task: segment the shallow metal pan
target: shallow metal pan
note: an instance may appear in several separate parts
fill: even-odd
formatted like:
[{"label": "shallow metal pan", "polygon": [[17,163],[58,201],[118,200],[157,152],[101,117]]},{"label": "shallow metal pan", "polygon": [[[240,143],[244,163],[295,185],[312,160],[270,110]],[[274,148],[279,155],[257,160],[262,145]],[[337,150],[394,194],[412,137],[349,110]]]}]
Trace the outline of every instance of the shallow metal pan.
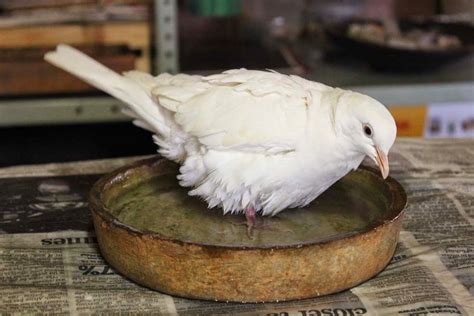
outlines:
[{"label": "shallow metal pan", "polygon": [[120,169],[100,179],[91,190],[90,203],[96,232],[102,254],[113,267],[131,280],[153,289],[176,296],[209,300],[245,302],[263,302],[302,299],[337,292],[354,286],[374,276],[386,266],[395,251],[407,196],[400,184],[390,177],[384,181],[374,169],[362,168],[347,175],[306,208],[287,210],[274,217],[264,219],[264,227],[256,230],[253,240],[247,237],[243,216],[229,215],[223,216],[220,209],[209,210],[203,202],[187,195],[187,191],[179,186],[176,179],[177,165],[161,158],[157,157],[138,162]]}]

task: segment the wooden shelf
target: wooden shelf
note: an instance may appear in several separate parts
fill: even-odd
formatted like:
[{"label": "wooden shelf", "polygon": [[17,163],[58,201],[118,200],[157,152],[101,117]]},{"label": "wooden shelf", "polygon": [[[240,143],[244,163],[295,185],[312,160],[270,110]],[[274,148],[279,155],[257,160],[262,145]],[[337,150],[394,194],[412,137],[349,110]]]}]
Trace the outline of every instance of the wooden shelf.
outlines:
[{"label": "wooden shelf", "polygon": [[46,47],[55,47],[57,44],[62,43],[73,45],[126,45],[131,49],[138,49],[143,53],[136,61],[135,68],[144,71],[151,72],[150,54],[151,43],[151,25],[147,22],[107,22],[109,23],[83,24],[45,25],[4,28],[0,28],[0,48],[23,48]]}]

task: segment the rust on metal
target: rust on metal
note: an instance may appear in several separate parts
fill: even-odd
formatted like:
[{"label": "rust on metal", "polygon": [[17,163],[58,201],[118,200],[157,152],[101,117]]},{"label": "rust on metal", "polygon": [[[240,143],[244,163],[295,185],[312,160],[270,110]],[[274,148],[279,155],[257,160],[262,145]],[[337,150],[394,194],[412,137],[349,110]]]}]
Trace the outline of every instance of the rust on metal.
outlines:
[{"label": "rust on metal", "polygon": [[407,196],[400,184],[390,177],[385,182],[373,169],[361,168],[342,179],[308,207],[284,211],[275,217],[265,219],[265,228],[256,230],[254,239],[248,239],[242,216],[222,216],[220,209],[208,210],[203,202],[194,197],[189,197],[176,181],[177,165],[157,157],[127,166],[101,178],[91,190],[90,203],[97,237],[102,254],[115,269],[133,281],[164,293],[184,297],[210,300],[244,302],[264,302],[303,299],[340,291],[364,282],[378,273],[388,264],[396,248]]}]

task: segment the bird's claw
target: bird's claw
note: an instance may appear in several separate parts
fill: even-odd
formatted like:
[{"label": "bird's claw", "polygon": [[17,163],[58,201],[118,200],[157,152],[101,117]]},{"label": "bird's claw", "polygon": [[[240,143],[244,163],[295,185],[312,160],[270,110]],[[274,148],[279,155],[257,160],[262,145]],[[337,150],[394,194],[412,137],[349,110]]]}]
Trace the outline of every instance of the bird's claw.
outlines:
[{"label": "bird's claw", "polygon": [[[253,240],[255,236],[254,235],[255,230],[258,229],[266,229],[276,231],[281,231],[275,227],[272,226],[271,223],[266,222],[264,218],[257,218],[256,214],[254,209],[246,209],[245,213],[246,221],[242,222],[234,223],[234,225],[245,225],[247,229],[247,235],[249,239]],[[292,232],[289,230],[285,230],[285,232]]]},{"label": "bird's claw", "polygon": [[256,215],[255,208],[251,207],[247,207],[245,211],[246,220],[247,228],[247,234],[249,239],[253,239],[253,233],[256,222]]},{"label": "bird's claw", "polygon": [[248,238],[253,240],[254,238],[254,233],[255,229],[268,229],[273,230],[271,224],[265,222],[263,218],[261,218],[259,222],[256,221],[252,223],[246,222],[247,228],[247,234]]},{"label": "bird's claw", "polygon": [[261,224],[256,222],[254,223],[247,221],[242,221],[238,222],[232,223],[233,225],[246,226],[246,229],[248,238],[253,240],[254,238],[254,233],[256,229],[260,229],[269,226],[266,224]]}]

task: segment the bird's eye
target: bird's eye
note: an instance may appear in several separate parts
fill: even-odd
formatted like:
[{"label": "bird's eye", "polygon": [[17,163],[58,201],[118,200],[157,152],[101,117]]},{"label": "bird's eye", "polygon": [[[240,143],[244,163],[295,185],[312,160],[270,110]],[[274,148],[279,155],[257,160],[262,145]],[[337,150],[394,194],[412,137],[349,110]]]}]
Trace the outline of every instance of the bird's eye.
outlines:
[{"label": "bird's eye", "polygon": [[372,129],[368,124],[364,124],[363,128],[364,132],[367,137],[372,137],[373,133]]}]

